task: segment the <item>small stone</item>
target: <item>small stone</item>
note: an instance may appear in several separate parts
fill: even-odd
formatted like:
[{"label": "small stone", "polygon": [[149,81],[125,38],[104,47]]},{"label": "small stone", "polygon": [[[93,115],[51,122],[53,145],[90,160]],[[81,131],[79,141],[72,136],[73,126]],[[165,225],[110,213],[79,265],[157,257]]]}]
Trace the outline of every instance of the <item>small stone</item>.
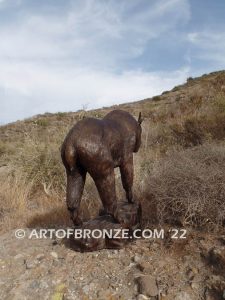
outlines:
[{"label": "small stone", "polygon": [[128,266],[128,268],[132,268],[132,267],[136,266],[136,264],[131,262]]},{"label": "small stone", "polygon": [[40,281],[40,288],[43,289],[49,289],[49,286],[47,282],[45,281]]},{"label": "small stone", "polygon": [[142,294],[140,294],[137,296],[137,300],[147,300],[150,299],[146,296]]},{"label": "small stone", "polygon": [[[24,255],[20,254],[16,254],[18,255],[14,256],[14,258],[16,261],[16,263],[23,266],[25,264],[26,260],[24,259]],[[4,270],[4,266],[0,266],[3,268]],[[2,265],[2,262],[1,263]]]},{"label": "small stone", "polygon": [[139,262],[138,266],[140,270],[147,273],[151,273],[152,269],[151,271],[152,265],[153,264],[149,264],[151,263],[144,261],[140,261],[142,262]]},{"label": "small stone", "polygon": [[184,292],[181,292],[177,294],[174,300],[193,300],[193,298],[191,298],[191,297],[188,293]]},{"label": "small stone", "polygon": [[45,257],[45,255],[43,254],[38,254],[36,257],[37,260],[40,261],[44,259]]},{"label": "small stone", "polygon": [[85,294],[87,294],[89,291],[89,285],[85,285],[82,289]]},{"label": "small stone", "polygon": [[137,263],[141,260],[140,256],[136,255],[133,257],[133,261],[136,263]]},{"label": "small stone", "polygon": [[225,246],[220,246],[222,247],[215,247],[209,252],[211,263],[212,263],[219,266],[221,269],[225,269]]},{"label": "small stone", "polygon": [[53,258],[58,259],[58,254],[56,252],[52,252],[50,253]]},{"label": "small stone", "polygon": [[25,263],[26,269],[32,269],[36,267],[38,263],[36,260],[26,260]]},{"label": "small stone", "polygon": [[135,283],[134,288],[135,293],[138,293],[138,284],[136,284]]},{"label": "small stone", "polygon": [[192,282],[191,284],[191,288],[195,290],[199,289],[199,284],[195,282]]},{"label": "small stone", "polygon": [[168,296],[164,294],[161,294],[161,296],[160,300],[168,300]]},{"label": "small stone", "polygon": [[194,267],[192,267],[192,271],[194,274],[198,274],[199,272],[198,268]]},{"label": "small stone", "polygon": [[187,275],[188,279],[192,281],[194,279],[194,275],[195,275],[191,268],[189,270],[188,268]]},{"label": "small stone", "polygon": [[193,270],[189,270],[187,273],[188,278],[189,280],[193,280],[195,276],[195,274],[191,271]]},{"label": "small stone", "polygon": [[40,285],[40,282],[36,280],[34,280],[34,282],[33,280],[29,286],[31,289],[38,289]]},{"label": "small stone", "polygon": [[23,254],[18,254],[14,256],[14,259],[18,260],[16,259],[22,259],[24,257]]},{"label": "small stone", "polygon": [[148,296],[153,297],[158,295],[158,289],[157,285],[156,280],[153,276],[149,275],[144,275],[146,276],[141,276],[138,278],[139,288],[140,293],[145,295]]},{"label": "small stone", "polygon": [[98,294],[98,299],[101,300],[109,299],[113,299],[112,296],[113,296],[111,291],[108,289],[106,290],[102,290],[98,291],[97,296]]},{"label": "small stone", "polygon": [[95,290],[95,284],[92,282],[89,286],[89,290]]}]

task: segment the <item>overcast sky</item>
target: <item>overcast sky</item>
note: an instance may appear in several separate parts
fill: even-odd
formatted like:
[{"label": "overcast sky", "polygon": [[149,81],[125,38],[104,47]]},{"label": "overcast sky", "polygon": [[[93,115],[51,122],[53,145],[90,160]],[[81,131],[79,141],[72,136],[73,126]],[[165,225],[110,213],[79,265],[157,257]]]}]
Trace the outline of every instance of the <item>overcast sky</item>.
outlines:
[{"label": "overcast sky", "polygon": [[89,109],[151,97],[171,88],[178,84],[185,82],[188,76],[194,76],[225,68],[225,0],[219,0],[39,0],[0,0],[0,123],[2,124],[31,116],[39,113],[65,111],[75,111],[84,107]]}]

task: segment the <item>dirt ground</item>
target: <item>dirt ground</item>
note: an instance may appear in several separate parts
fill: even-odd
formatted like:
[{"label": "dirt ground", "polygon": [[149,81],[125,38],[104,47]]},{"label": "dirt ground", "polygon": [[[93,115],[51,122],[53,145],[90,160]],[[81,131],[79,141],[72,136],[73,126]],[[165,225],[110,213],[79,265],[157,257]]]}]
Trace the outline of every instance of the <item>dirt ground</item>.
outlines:
[{"label": "dirt ground", "polygon": [[61,239],[28,239],[32,229],[25,229],[26,237],[22,239],[16,238],[14,230],[4,234],[0,238],[0,251],[1,255],[0,264],[1,271],[0,280],[0,299],[24,299],[51,299],[55,300],[70,299],[134,299],[193,300],[202,299],[209,300],[225,298],[225,236],[220,236],[216,238],[209,234],[197,232],[187,232],[187,238],[182,240],[173,240],[169,238],[161,239],[142,239],[133,241],[120,250],[110,250],[106,249],[94,252],[83,253],[77,252],[68,247],[68,243]]}]

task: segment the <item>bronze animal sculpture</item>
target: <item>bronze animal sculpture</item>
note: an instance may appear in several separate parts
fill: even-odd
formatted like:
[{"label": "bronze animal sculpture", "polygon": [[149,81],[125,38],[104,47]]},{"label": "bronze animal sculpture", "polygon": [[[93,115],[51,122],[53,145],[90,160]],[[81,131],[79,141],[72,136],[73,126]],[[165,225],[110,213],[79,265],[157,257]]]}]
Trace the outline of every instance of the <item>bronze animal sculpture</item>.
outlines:
[{"label": "bronze animal sculpture", "polygon": [[67,207],[70,212],[74,224],[78,225],[82,223],[78,215],[78,211],[85,183],[86,173],[88,172],[94,180],[106,213],[116,218],[116,206],[117,208],[115,185],[114,168],[119,167],[123,186],[126,193],[126,197],[129,203],[134,202],[132,190],[133,180],[133,153],[138,151],[141,144],[142,122],[141,113],[139,115],[138,121],[128,112],[120,110],[115,110],[110,112],[101,120],[93,118],[86,118],[76,123],[69,132],[62,145],[61,152],[62,161],[66,169],[67,177],[67,188],[66,195]]}]

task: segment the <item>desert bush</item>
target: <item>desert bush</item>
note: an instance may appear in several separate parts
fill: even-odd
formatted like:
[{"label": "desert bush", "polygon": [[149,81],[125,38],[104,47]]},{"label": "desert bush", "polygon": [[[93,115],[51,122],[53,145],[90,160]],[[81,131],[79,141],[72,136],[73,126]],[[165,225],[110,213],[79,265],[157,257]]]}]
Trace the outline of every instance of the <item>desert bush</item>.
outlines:
[{"label": "desert bush", "polygon": [[169,93],[169,91],[165,91],[161,94],[164,95],[165,95]]},{"label": "desert bush", "polygon": [[31,183],[28,184],[23,177],[15,174],[11,174],[13,175],[8,174],[5,178],[1,178],[0,201],[0,230],[6,230],[13,227],[12,224],[18,225],[18,222],[21,222],[22,219],[26,221],[26,214],[23,213],[26,211],[27,205],[28,196],[31,187]]},{"label": "desert bush", "polygon": [[69,215],[67,211],[65,203],[59,197],[49,196],[39,190],[39,192],[32,196],[33,190],[33,183],[30,179],[29,183],[19,169],[11,174],[9,173],[1,179],[0,198],[0,232],[4,232],[10,229],[28,227],[49,227],[51,228],[59,226],[67,226],[71,225]]},{"label": "desert bush", "polygon": [[219,74],[218,74],[212,82],[212,84],[217,91],[219,91],[223,90],[223,88],[225,85],[225,74],[223,73]]},{"label": "desert bush", "polygon": [[25,142],[23,147],[18,150],[18,154],[17,158],[14,162],[15,168],[21,172],[28,182],[32,182],[32,189],[33,193],[36,189],[43,189],[47,194],[50,193],[50,190],[59,193],[64,190],[64,184],[65,180],[64,175],[64,170],[61,162],[60,153],[60,149],[54,144],[50,144],[36,141],[33,139],[28,138]]},{"label": "desert bush", "polygon": [[35,124],[42,127],[47,127],[49,125],[49,121],[47,119],[41,118],[43,119],[36,119],[38,120],[34,121],[34,125]]},{"label": "desert bush", "polygon": [[67,117],[67,113],[63,112],[59,112],[55,114],[57,115],[56,116],[57,120],[61,120],[66,117]]},{"label": "desert bush", "polygon": [[9,143],[3,143],[1,140],[0,143],[0,165],[5,163],[3,161],[5,156],[9,156],[13,154],[15,151],[15,147],[14,147]]},{"label": "desert bush", "polygon": [[159,96],[154,96],[152,99],[152,101],[156,101],[154,102],[159,101],[161,100],[161,97]]},{"label": "desert bush", "polygon": [[197,145],[202,144],[204,137],[205,134],[200,121],[196,118],[192,117],[185,120],[183,123],[179,124],[180,123],[171,124],[170,127],[173,133],[177,143],[186,147],[196,146]]},{"label": "desert bush", "polygon": [[6,153],[7,149],[6,145],[4,143],[0,142],[0,157]]},{"label": "desert bush", "polygon": [[219,113],[224,113],[225,111],[225,95],[222,93],[218,93],[215,98],[214,104]]},{"label": "desert bush", "polygon": [[142,191],[145,196],[144,205],[155,207],[155,213],[157,221],[162,222],[178,222],[183,225],[189,225],[202,227],[206,225],[222,226],[225,219],[225,207],[224,203],[225,195],[225,157],[224,144],[214,145],[216,144],[207,144],[180,151],[175,151],[168,153],[166,157],[155,163],[153,167],[145,172],[145,178],[142,182]]},{"label": "desert bush", "polygon": [[181,88],[181,86],[175,86],[172,90],[172,92],[175,92],[180,90]]},{"label": "desert bush", "polygon": [[187,79],[187,83],[188,83],[194,80],[193,77],[188,77]]}]

